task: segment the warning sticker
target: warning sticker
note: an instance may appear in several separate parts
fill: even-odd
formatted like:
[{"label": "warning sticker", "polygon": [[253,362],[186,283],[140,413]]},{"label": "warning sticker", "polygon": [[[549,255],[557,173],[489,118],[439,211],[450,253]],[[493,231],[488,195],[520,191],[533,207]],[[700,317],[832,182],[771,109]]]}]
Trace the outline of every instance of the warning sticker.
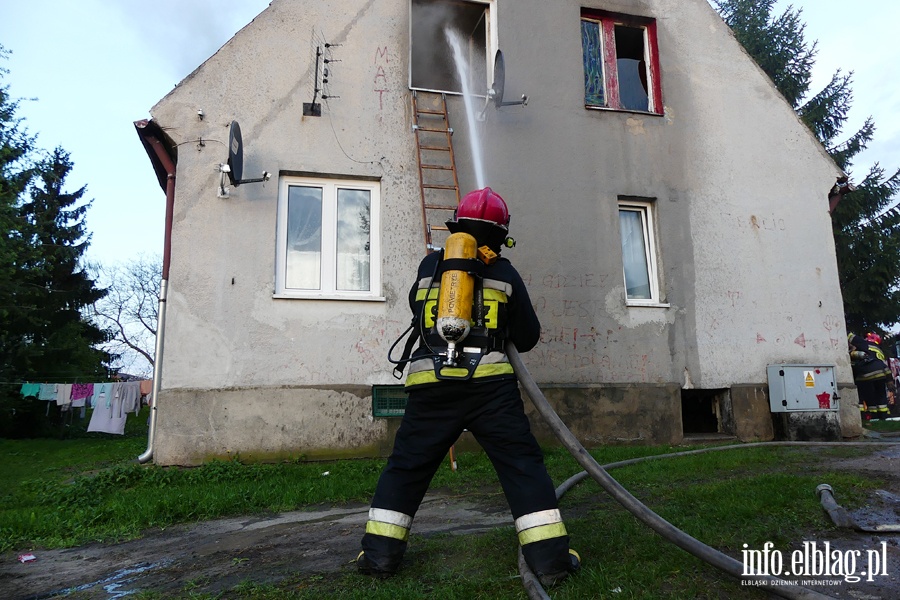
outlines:
[{"label": "warning sticker", "polygon": [[805,386],[810,388],[815,387],[815,383],[813,371],[804,371]]}]

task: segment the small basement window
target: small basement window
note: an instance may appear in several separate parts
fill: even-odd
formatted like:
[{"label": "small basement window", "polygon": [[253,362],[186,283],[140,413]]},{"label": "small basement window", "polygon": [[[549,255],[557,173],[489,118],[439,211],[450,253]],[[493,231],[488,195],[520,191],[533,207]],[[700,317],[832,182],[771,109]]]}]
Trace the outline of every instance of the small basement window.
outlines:
[{"label": "small basement window", "polygon": [[659,69],[659,63],[655,20],[590,9],[582,9],[581,27],[583,54],[585,97],[585,107],[590,108],[605,108],[657,114],[663,114],[663,108]]},{"label": "small basement window", "polygon": [[492,44],[496,36],[492,34],[491,9],[494,1],[476,0],[472,1],[452,0],[411,0],[410,20],[410,88],[427,91],[461,93],[462,89],[453,51],[446,34],[447,28],[457,32],[462,42],[461,49],[468,65],[470,93],[484,95],[491,83],[488,78],[492,69],[488,61],[492,59],[496,49]]},{"label": "small basement window", "polygon": [[717,433],[720,431],[717,404],[720,390],[702,390],[692,389],[690,390],[682,390],[681,394],[683,434],[692,434]]}]

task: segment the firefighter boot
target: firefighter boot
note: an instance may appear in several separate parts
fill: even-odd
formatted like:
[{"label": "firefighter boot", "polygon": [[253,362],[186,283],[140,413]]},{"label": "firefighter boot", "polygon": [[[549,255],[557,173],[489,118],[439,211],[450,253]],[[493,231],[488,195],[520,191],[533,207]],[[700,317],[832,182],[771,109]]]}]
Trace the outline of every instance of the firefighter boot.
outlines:
[{"label": "firefighter boot", "polygon": [[380,563],[369,558],[362,550],[356,558],[357,569],[360,574],[367,575],[379,579],[386,579],[394,575],[398,569],[398,565],[385,562]]},{"label": "firefighter boot", "polygon": [[546,574],[541,573],[537,574],[542,587],[549,588],[555,586],[561,583],[571,574],[577,573],[581,567],[580,555],[574,550],[570,548],[568,551],[569,555],[569,565],[567,569],[559,572]]}]

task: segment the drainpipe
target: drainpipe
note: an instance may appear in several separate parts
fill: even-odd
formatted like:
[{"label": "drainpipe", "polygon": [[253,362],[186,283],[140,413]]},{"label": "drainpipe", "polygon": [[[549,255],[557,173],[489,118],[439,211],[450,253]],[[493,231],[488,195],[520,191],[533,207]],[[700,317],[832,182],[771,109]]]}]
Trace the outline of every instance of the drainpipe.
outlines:
[{"label": "drainpipe", "polygon": [[[153,150],[167,174],[166,185],[166,206],[164,239],[163,262],[159,301],[157,330],[151,399],[151,409],[147,448],[137,459],[140,464],[148,463],[153,457],[155,433],[157,420],[158,399],[161,381],[166,313],[166,305],[171,249],[171,237],[174,205],[176,169],[175,165],[159,138],[155,136],[146,136],[145,141]],[[146,127],[146,122],[134,124],[140,128]]]}]

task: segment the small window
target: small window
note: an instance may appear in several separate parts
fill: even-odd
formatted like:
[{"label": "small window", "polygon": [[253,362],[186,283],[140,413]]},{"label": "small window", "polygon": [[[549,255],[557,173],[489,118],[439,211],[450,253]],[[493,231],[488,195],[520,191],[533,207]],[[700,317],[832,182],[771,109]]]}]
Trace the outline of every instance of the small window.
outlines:
[{"label": "small window", "polygon": [[655,21],[649,18],[635,17],[601,11],[582,9],[581,27],[584,71],[585,106],[589,108],[605,108],[659,114],[663,111]]},{"label": "small window", "polygon": [[379,182],[305,178],[286,176],[280,179],[277,224],[276,296],[348,299],[377,299],[380,294],[380,257],[378,245],[380,190]]},{"label": "small window", "polygon": [[657,252],[654,231],[655,224],[652,202],[628,200],[619,202],[619,214],[623,267],[627,304],[660,304],[657,262]]},{"label": "small window", "polygon": [[492,61],[495,49],[491,44],[490,7],[493,1],[481,0],[470,1],[454,0],[411,0],[410,21],[410,88],[420,90],[461,93],[462,88],[453,50],[446,33],[448,29],[457,33],[466,67],[471,94],[484,95],[490,86],[488,56]]}]

